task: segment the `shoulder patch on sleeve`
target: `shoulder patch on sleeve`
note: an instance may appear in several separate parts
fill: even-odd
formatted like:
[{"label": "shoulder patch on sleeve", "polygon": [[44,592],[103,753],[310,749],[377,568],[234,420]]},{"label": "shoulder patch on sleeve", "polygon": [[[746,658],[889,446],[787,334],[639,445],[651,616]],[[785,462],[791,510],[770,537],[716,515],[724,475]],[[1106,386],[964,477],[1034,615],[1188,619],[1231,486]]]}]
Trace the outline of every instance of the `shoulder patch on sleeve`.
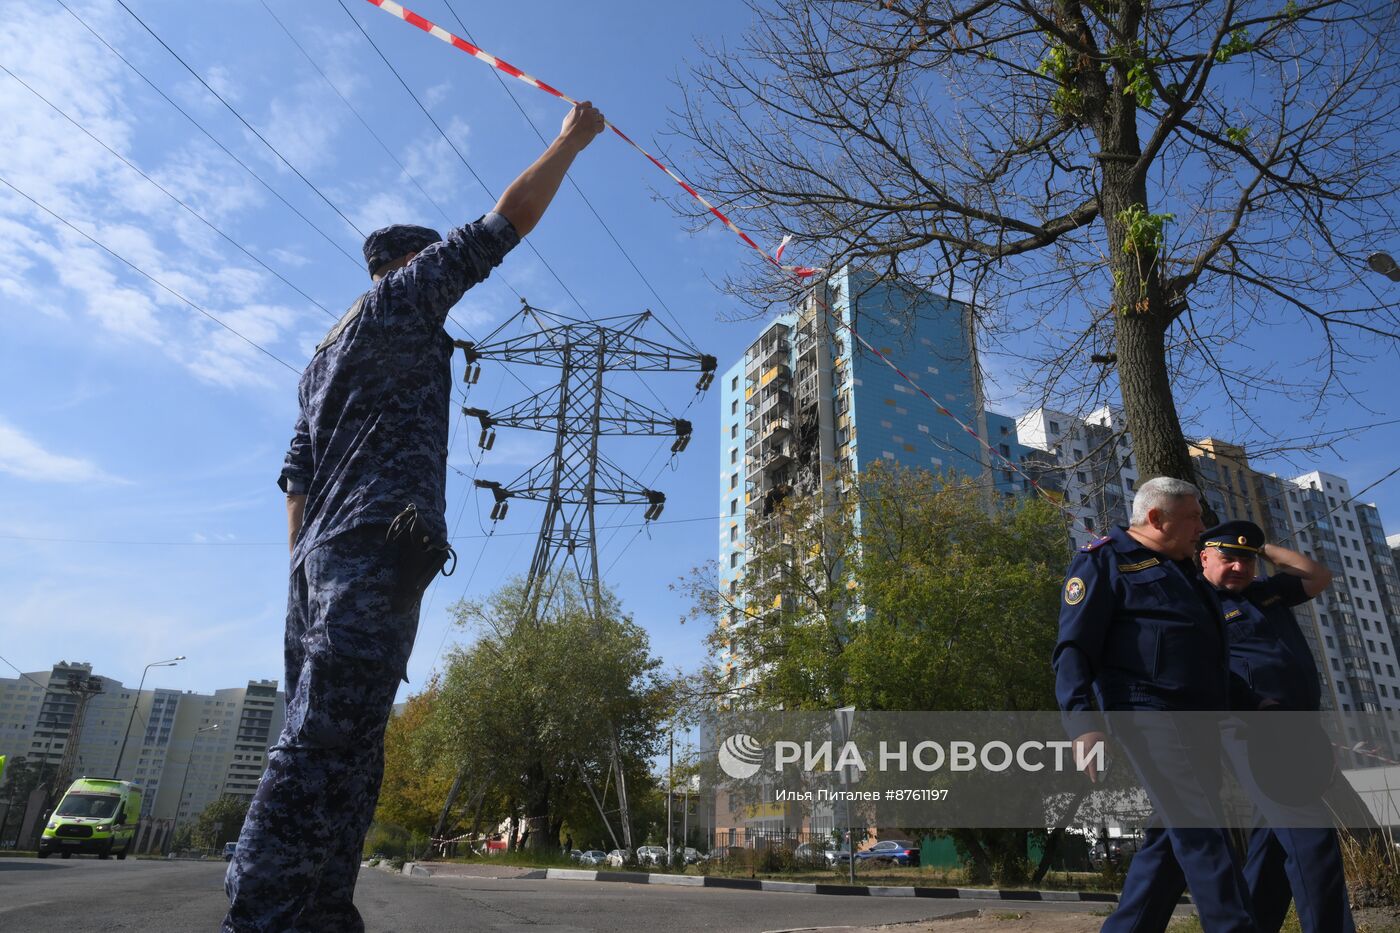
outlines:
[{"label": "shoulder patch on sleeve", "polygon": [[1110,536],[1103,536],[1092,542],[1081,547],[1080,550],[1083,552],[1091,552],[1099,548],[1111,540]]},{"label": "shoulder patch on sleeve", "polygon": [[1064,589],[1064,601],[1066,605],[1075,606],[1084,599],[1086,592],[1085,582],[1080,577],[1073,577],[1066,581]]}]

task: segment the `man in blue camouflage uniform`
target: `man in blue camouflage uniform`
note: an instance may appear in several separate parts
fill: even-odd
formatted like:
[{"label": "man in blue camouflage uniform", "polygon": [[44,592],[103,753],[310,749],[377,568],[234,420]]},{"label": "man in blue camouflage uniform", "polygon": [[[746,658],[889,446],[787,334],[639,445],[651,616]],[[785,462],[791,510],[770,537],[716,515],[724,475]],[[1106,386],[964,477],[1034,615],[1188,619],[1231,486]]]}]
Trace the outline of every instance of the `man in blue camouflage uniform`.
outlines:
[{"label": "man in blue camouflage uniform", "polygon": [[[1203,577],[1218,589],[1229,646],[1234,709],[1245,711],[1307,712],[1320,710],[1321,688],[1317,664],[1291,609],[1321,594],[1330,584],[1333,576],[1326,566],[1296,551],[1265,542],[1263,529],[1249,521],[1230,521],[1209,529],[1200,541]],[[1270,786],[1278,782],[1258,768],[1260,743],[1282,740],[1281,757],[1293,776],[1313,761],[1300,761],[1306,747],[1320,763],[1323,781],[1332,775],[1333,753],[1322,731],[1292,717],[1278,717],[1278,731],[1257,719],[1249,724],[1235,723],[1226,728],[1224,743],[1232,767],[1246,793],[1256,803],[1258,815],[1243,869],[1260,931],[1278,933],[1285,919],[1291,895],[1304,933],[1353,933],[1340,848],[1331,815],[1319,798],[1314,800],[1276,800]],[[1262,555],[1280,571],[1271,576],[1256,578],[1257,558]],[[1315,741],[1308,746],[1306,733],[1314,733]]]},{"label": "man in blue camouflage uniform", "polygon": [[1158,477],[1142,484],[1135,494],[1131,524],[1081,549],[1069,566],[1063,592],[1058,641],[1053,657],[1057,698],[1067,731],[1091,781],[1098,775],[1088,751],[1105,740],[1102,713],[1110,713],[1108,727],[1127,755],[1163,824],[1150,828],[1128,871],[1118,909],[1106,920],[1102,930],[1156,933],[1165,930],[1184,887],[1189,887],[1206,933],[1254,933],[1247,888],[1219,812],[1220,742],[1218,730],[1164,714],[1224,710],[1228,702],[1228,669],[1225,636],[1215,592],[1199,575],[1193,559],[1203,528],[1198,490],[1188,482]]},{"label": "man in blue camouflage uniform", "polygon": [[400,225],[377,231],[365,240],[364,254],[375,285],[356,301],[317,348],[299,383],[300,414],[279,483],[287,496],[292,557],[286,637],[286,723],[270,755],[225,878],[230,905],[222,933],[357,933],[365,928],[352,900],[364,838],[373,814],[383,770],[383,734],[416,634],[421,594],[449,554],[444,513],[453,342],[443,328],[447,313],[467,289],[480,282],[539,221],[575,158],[604,128],[602,114],[585,102],[572,109],[555,141],[504,193],[491,213],[442,237],[427,228]]}]

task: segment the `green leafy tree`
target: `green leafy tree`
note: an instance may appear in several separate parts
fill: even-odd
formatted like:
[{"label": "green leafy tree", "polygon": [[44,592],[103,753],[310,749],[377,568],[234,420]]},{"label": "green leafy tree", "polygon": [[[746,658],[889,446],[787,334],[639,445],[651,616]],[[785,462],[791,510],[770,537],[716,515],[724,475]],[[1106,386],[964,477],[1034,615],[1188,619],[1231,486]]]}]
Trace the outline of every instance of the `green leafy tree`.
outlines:
[{"label": "green leafy tree", "polygon": [[[695,572],[683,585],[694,601],[694,614],[714,622],[708,639],[717,659],[708,672],[711,692],[733,703],[766,709],[825,710],[848,704],[863,710],[1055,710],[1050,659],[1056,639],[1060,581],[1070,552],[1063,518],[1056,508],[1037,498],[1003,499],[969,478],[877,464],[852,481],[838,499],[790,499],[752,528],[755,545],[732,592],[718,589],[707,572]],[[956,830],[949,832],[978,877],[1024,881],[1029,830]]]},{"label": "green leafy tree", "polygon": [[1028,497],[1004,502],[970,479],[877,464],[853,481],[840,499],[791,498],[749,528],[753,545],[733,590],[719,588],[710,570],[696,570],[680,586],[692,601],[692,616],[713,623],[707,641],[717,661],[708,671],[711,692],[744,704],[792,710],[816,710],[851,704],[870,710],[1042,710],[1055,708],[1049,659],[1055,643],[1059,585],[1069,554],[1063,519],[1053,505]]},{"label": "green leafy tree", "polygon": [[43,776],[42,763],[21,757],[9,760],[5,768],[4,781],[0,788],[0,809],[4,815],[0,823],[0,842],[9,840],[8,831],[18,832],[30,792],[39,786]]},{"label": "green leafy tree", "polygon": [[605,591],[597,617],[589,612],[574,585],[559,582],[539,602],[544,607],[536,618],[525,607],[520,580],[504,586],[484,602],[461,602],[454,610],[459,623],[477,632],[473,643],[451,653],[423,742],[461,774],[459,822],[475,833],[509,815],[528,819],[527,848],[557,848],[566,822],[577,837],[611,841],[596,810],[617,810],[616,790],[608,771],[616,748],[627,784],[639,803],[650,780],[647,763],[658,751],[662,724],[670,715],[672,689],[651,649],[646,631],[625,615],[614,597]]},{"label": "green leafy tree", "polygon": [[407,833],[429,834],[435,826],[443,801],[453,784],[455,773],[451,762],[437,755],[432,738],[432,719],[440,694],[438,682],[434,679],[422,692],[409,698],[403,711],[392,717],[385,732],[385,770],[375,815],[376,821],[384,826],[401,828]]},{"label": "green leafy tree", "polygon": [[189,844],[208,851],[218,849],[228,842],[237,840],[249,808],[249,799],[232,795],[222,795],[203,810],[190,828]]}]

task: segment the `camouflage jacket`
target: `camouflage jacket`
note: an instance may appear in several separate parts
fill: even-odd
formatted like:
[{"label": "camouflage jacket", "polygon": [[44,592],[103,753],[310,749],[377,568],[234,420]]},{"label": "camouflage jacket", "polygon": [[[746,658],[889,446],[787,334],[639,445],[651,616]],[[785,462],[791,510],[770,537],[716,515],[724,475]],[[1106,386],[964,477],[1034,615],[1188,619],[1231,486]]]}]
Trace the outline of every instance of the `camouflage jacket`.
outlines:
[{"label": "camouflage jacket", "polygon": [[303,525],[293,551],[292,566],[297,566],[309,550],[335,535],[365,524],[389,522],[410,503],[430,528],[445,537],[445,490],[450,411],[452,340],[443,328],[447,313],[468,289],[486,278],[520,240],[512,225],[503,217],[494,213],[450,232],[444,240],[426,247],[406,266],[387,275],[357,299],[319,345],[299,382],[299,417],[278,483],[284,492],[307,494]]}]

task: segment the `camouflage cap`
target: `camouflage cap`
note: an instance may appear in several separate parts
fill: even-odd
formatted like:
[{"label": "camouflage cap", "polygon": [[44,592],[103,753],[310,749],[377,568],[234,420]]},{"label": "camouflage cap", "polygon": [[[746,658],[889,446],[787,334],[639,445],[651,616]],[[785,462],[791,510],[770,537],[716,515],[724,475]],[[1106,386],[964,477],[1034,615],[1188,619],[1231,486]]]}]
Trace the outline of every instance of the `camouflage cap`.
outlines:
[{"label": "camouflage cap", "polygon": [[408,224],[396,224],[374,231],[364,240],[363,253],[371,276],[383,265],[408,254],[413,253],[441,240],[442,236],[434,229]]}]

